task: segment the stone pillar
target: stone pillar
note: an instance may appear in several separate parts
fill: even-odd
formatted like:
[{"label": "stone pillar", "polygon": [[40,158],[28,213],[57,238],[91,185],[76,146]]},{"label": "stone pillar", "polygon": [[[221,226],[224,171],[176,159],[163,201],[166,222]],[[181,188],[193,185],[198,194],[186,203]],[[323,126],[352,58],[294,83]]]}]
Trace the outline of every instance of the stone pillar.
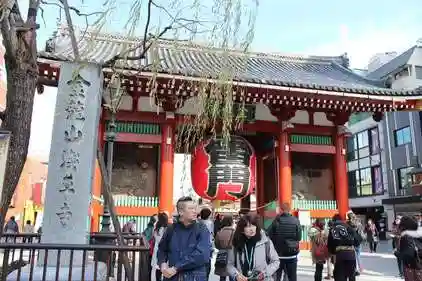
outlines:
[{"label": "stone pillar", "polygon": [[173,209],[173,186],[174,164],[174,128],[172,124],[167,123],[162,125],[162,137],[160,161],[160,179],[159,202],[159,211],[168,213],[170,219],[172,217]]},{"label": "stone pillar", "polygon": [[279,147],[278,151],[279,157],[279,170],[278,201],[280,207],[282,203],[283,204],[288,204],[291,208],[292,194],[292,182],[291,163],[290,154],[289,135],[284,125],[282,131],[280,134],[278,139]]},{"label": "stone pillar", "polygon": [[[63,63],[61,67],[54,121],[48,169],[48,177],[44,209],[42,242],[56,244],[89,244],[90,227],[88,221],[92,187],[98,141],[98,128],[101,104],[103,76],[100,65],[88,64],[81,65],[73,63]],[[82,266],[82,252],[75,251],[74,256],[73,266]],[[53,251],[48,253],[48,266],[55,267],[57,262],[57,257]],[[68,266],[70,253],[65,251],[61,253],[61,266]],[[38,262],[43,264],[43,258],[39,258]]]},{"label": "stone pillar", "polygon": [[345,142],[345,134],[341,131],[342,126],[337,126],[338,130],[335,141],[335,146],[336,150],[335,157],[335,170],[335,190],[337,205],[339,212],[340,216],[344,219],[346,218],[346,214],[349,210],[349,195],[347,171],[346,155]]}]

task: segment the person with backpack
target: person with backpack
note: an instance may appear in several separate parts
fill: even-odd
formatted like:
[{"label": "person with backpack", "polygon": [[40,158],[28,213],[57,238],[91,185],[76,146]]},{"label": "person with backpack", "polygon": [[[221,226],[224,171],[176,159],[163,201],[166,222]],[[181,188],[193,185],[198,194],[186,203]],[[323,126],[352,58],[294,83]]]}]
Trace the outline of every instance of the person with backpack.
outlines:
[{"label": "person with backpack", "polygon": [[302,229],[298,219],[290,214],[290,208],[288,204],[282,204],[280,207],[280,212],[274,220],[268,229],[268,235],[271,240],[272,241],[280,259],[280,266],[277,272],[277,281],[281,279],[283,272],[287,275],[289,281],[297,281],[297,259],[300,249],[299,245],[302,237]]},{"label": "person with backpack", "polygon": [[400,222],[399,229],[401,233],[400,238],[398,254],[403,263],[403,268],[405,281],[422,281],[422,228],[419,226],[417,221],[413,217],[403,216]]},{"label": "person with backpack", "polygon": [[156,281],[161,281],[162,279],[162,275],[160,269],[157,264],[158,263],[157,258],[157,254],[159,242],[160,242],[164,233],[167,228],[169,219],[167,214],[163,212],[164,213],[159,213],[157,217],[157,223],[155,224],[155,228],[153,233],[153,237],[151,240],[150,249],[150,253],[152,257],[151,260],[151,265],[154,270],[155,268],[155,277]]},{"label": "person with backpack", "polygon": [[226,281],[228,277],[230,281],[236,280],[228,274],[227,269],[227,265],[228,253],[232,248],[232,242],[235,230],[233,227],[233,217],[227,214],[220,223],[220,229],[217,233],[215,239],[215,245],[218,251],[215,263],[215,272],[214,270],[215,275],[220,276],[220,281]]},{"label": "person with backpack", "polygon": [[361,242],[361,238],[353,228],[342,220],[340,215],[336,214],[333,218],[332,226],[330,229],[328,237],[327,245],[329,253],[334,256],[335,264],[333,274],[335,281],[356,281],[356,254],[355,249]]},{"label": "person with backpack", "polygon": [[[315,269],[314,280],[317,281],[322,281],[323,269],[325,263],[327,262],[327,266],[330,262],[329,259],[328,246],[327,248],[328,233],[324,231],[324,223],[322,219],[318,218],[310,229],[309,232],[309,236],[311,244],[311,250],[312,260],[315,265]],[[330,271],[326,279],[331,279]]]},{"label": "person with backpack", "polygon": [[356,275],[359,276],[363,270],[363,267],[361,261],[361,257],[362,242],[366,240],[366,236],[365,229],[361,222],[360,221],[352,211],[349,211],[346,215],[347,219],[346,223],[356,231],[361,238],[361,243],[359,243],[359,245],[355,247],[356,261]]},{"label": "person with backpack", "polygon": [[238,281],[250,281],[254,280],[259,281],[274,281],[273,277],[279,266],[280,262],[276,251],[272,242],[261,228],[259,223],[260,219],[257,214],[249,213],[241,217],[238,223],[232,240],[233,250],[228,252],[227,270],[230,276],[234,278]]},{"label": "person with backpack", "polygon": [[157,257],[157,264],[159,267],[164,281],[207,281],[206,267],[210,260],[211,252],[210,232],[204,224],[197,222],[197,203],[190,197],[182,197],[177,201],[176,206],[178,214],[177,222],[169,225],[164,233],[158,246]]}]

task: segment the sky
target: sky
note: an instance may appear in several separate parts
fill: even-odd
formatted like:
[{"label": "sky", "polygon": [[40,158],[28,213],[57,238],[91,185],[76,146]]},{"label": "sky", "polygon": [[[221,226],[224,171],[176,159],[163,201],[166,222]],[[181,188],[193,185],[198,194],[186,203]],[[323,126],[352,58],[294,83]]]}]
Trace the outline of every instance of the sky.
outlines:
[{"label": "sky", "polygon": [[[371,56],[380,52],[393,51],[402,52],[414,45],[417,39],[422,38],[422,7],[418,0],[408,0],[399,5],[397,1],[389,0],[320,1],[310,0],[297,0],[293,1],[279,0],[260,0],[257,14],[254,39],[251,46],[252,51],[301,54],[308,55],[322,55],[335,56],[347,53],[353,68],[365,68]],[[48,158],[56,95],[56,88],[47,88],[42,95],[36,95],[34,108],[32,132],[29,153],[47,160]],[[44,7],[45,23],[41,19],[37,42],[40,50],[44,47],[44,42],[51,36],[57,25],[58,8],[52,6]],[[125,19],[130,15],[131,1],[118,1],[118,8],[114,10],[106,26],[107,31],[114,32],[122,31]],[[89,12],[98,11],[99,0],[84,0],[84,5],[77,6],[83,12]],[[74,18],[75,25],[83,26],[84,18]],[[21,0],[21,11],[25,8],[26,1]],[[79,5],[80,1],[72,0],[70,4]]]}]

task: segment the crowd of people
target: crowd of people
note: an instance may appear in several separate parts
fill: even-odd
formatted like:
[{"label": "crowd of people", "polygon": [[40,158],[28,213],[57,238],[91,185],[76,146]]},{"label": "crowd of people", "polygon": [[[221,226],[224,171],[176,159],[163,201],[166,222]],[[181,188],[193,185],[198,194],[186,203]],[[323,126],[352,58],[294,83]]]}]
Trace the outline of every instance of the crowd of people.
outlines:
[{"label": "crowd of people", "polygon": [[[168,224],[169,218],[165,212],[153,217],[143,234],[150,245],[151,271],[156,281],[208,281],[211,273],[218,275],[221,281],[279,281],[283,280],[297,281],[297,267],[302,235],[302,227],[298,219],[290,214],[289,205],[282,205],[276,217],[267,229],[262,229],[262,219],[255,213],[242,214],[236,222],[231,215],[213,215],[209,208],[204,208],[197,214],[197,204],[189,197],[183,197],[177,201],[177,217],[173,218],[173,224]],[[337,281],[353,281],[361,274],[363,267],[360,258],[360,254],[363,243],[367,243],[371,252],[376,252],[379,239],[379,232],[371,219],[365,225],[350,211],[345,221],[337,214],[327,223],[318,218],[309,230],[312,260],[315,265],[314,279],[317,281],[333,279]],[[422,230],[417,219],[412,217],[398,217],[394,224],[392,236],[393,246],[400,274],[406,281],[422,281],[422,264],[419,259],[422,255]],[[211,262],[214,250],[217,254],[213,265]],[[323,276],[324,266],[327,270],[327,276]]]},{"label": "crowd of people", "polygon": [[[208,281],[212,268],[221,281],[279,281],[283,280],[297,281],[297,267],[302,235],[302,227],[297,217],[291,215],[289,206],[285,204],[280,206],[278,214],[267,229],[262,229],[262,218],[257,214],[252,212],[240,215],[236,222],[231,215],[213,215],[211,209],[205,207],[197,214],[198,206],[191,197],[182,197],[176,203],[177,215],[170,225],[168,214],[160,213],[152,217],[142,234],[150,249],[150,272],[156,281]],[[363,243],[368,243],[370,252],[376,252],[379,239],[379,231],[371,219],[364,225],[353,212],[348,212],[344,221],[337,213],[328,223],[318,218],[309,230],[312,260],[315,266],[314,281],[322,281],[324,268],[328,271],[325,280],[346,281],[353,281],[364,271],[360,257]],[[421,217],[397,216],[391,233],[393,252],[397,260],[399,275],[407,281],[422,281],[422,228]],[[4,233],[19,233],[19,227],[12,216],[4,227]],[[124,225],[122,231],[126,233],[136,233],[135,221],[131,220]],[[23,233],[34,233],[31,221],[27,221]],[[215,250],[216,257],[213,265],[212,258]]]},{"label": "crowd of people", "polygon": [[[289,205],[282,205],[276,217],[267,229],[263,229],[261,225],[262,219],[255,213],[242,214],[236,222],[231,215],[218,215],[214,216],[209,208],[204,208],[197,214],[197,205],[189,196],[179,199],[176,206],[178,215],[173,220],[173,224],[168,224],[168,215],[163,212],[152,218],[147,228],[143,233],[150,246],[151,262],[151,269],[156,281],[164,280],[169,281],[205,281],[209,279],[212,267],[221,281],[282,280],[297,281],[297,266],[302,236],[302,227],[298,219],[290,213]],[[378,233],[369,221],[366,227],[361,225],[354,215],[350,213],[347,221],[342,221],[339,215],[335,216],[326,228],[322,220],[317,220],[309,232],[312,245],[312,257],[315,264],[315,280],[320,281],[323,277],[323,270],[325,263],[329,269],[326,279],[333,278],[337,281],[349,280],[354,281],[361,269],[359,256],[362,240],[372,241],[371,249],[376,252],[376,244]],[[211,263],[214,250],[217,252],[214,264]],[[334,268],[331,274],[331,263]]]}]

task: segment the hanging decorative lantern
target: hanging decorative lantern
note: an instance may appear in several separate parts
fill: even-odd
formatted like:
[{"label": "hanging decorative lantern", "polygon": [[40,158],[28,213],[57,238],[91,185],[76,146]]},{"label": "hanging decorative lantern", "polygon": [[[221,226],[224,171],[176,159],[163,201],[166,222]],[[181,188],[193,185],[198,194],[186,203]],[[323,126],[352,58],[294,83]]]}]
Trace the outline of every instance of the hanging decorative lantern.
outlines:
[{"label": "hanging decorative lantern", "polygon": [[221,137],[217,137],[214,139],[210,139],[201,143],[196,147],[192,156],[191,167],[191,175],[193,188],[200,197],[211,200],[225,200],[236,201],[254,192],[256,184],[256,157],[253,148],[249,142],[243,138],[238,136],[232,136],[227,146]]}]

